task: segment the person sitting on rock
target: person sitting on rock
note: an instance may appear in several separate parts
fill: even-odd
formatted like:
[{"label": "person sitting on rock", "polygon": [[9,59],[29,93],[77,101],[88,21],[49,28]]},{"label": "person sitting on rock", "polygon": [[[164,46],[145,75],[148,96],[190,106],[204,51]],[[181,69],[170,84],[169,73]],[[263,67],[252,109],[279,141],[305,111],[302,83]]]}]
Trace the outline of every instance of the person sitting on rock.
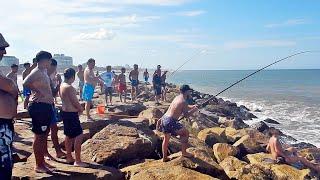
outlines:
[{"label": "person sitting on rock", "polygon": [[157,123],[157,127],[158,131],[160,129],[164,134],[164,138],[162,146],[163,158],[163,162],[165,162],[169,161],[169,159],[167,155],[167,151],[168,145],[171,135],[175,135],[173,136],[179,135],[182,143],[182,156],[188,158],[194,156],[191,154],[187,153],[186,149],[187,149],[188,142],[189,136],[189,131],[182,126],[178,121],[179,117],[183,114],[187,118],[199,110],[196,106],[189,106],[186,100],[189,97],[192,90],[188,85],[183,85],[180,89],[180,95],[177,96],[172,102],[169,108],[165,114]]},{"label": "person sitting on rock", "polygon": [[[72,162],[75,166],[86,167],[89,166],[81,161],[81,146],[83,138],[83,131],[80,122],[79,118],[79,114],[82,114],[83,109],[77,98],[77,94],[76,89],[71,85],[75,80],[75,73],[76,75],[75,69],[69,68],[64,71],[64,81],[60,87],[60,92],[62,103],[62,109],[60,113],[64,126],[64,134],[66,135],[65,144],[67,155],[66,163],[71,164]],[[73,159],[72,154],[72,148],[74,144],[75,156],[75,160]]]},{"label": "person sitting on rock", "polygon": [[273,137],[271,137],[267,146],[267,151],[271,153],[274,159],[276,159],[280,162],[282,158],[286,163],[291,164],[295,163],[300,162],[305,166],[309,168],[313,169],[319,172],[320,172],[320,166],[312,163],[305,158],[299,155],[297,150],[296,149],[291,147],[292,148],[284,149],[282,146],[282,145],[279,140],[280,132],[280,131],[275,128],[271,127],[270,130],[270,135]]}]

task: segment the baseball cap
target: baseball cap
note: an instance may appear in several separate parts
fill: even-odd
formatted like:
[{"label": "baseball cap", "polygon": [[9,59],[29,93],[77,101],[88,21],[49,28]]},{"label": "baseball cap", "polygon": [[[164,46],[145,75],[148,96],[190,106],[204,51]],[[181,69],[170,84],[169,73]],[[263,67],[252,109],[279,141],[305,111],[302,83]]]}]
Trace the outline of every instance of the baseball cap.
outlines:
[{"label": "baseball cap", "polygon": [[6,41],[1,33],[0,34],[0,47],[3,47],[1,48],[5,47],[9,47],[10,46]]},{"label": "baseball cap", "polygon": [[180,92],[183,93],[184,93],[188,91],[192,91],[194,90],[190,88],[189,85],[182,85],[180,88]]}]

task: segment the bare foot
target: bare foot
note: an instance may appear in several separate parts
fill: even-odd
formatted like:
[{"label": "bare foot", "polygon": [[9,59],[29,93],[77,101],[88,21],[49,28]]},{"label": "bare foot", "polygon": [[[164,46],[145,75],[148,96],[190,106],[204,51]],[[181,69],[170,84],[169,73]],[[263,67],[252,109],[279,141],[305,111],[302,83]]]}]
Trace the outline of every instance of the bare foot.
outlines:
[{"label": "bare foot", "polygon": [[162,160],[163,162],[167,162],[171,160],[170,158],[163,158]]},{"label": "bare foot", "polygon": [[93,121],[92,117],[87,117],[87,121]]},{"label": "bare foot", "polygon": [[193,158],[194,156],[195,155],[188,153],[184,153],[186,154],[182,154],[182,157],[189,158]]},{"label": "bare foot", "polygon": [[38,173],[51,173],[52,171],[46,167],[36,167],[34,170]]},{"label": "bare foot", "polygon": [[85,167],[83,168],[89,167],[89,165],[83,162],[74,162],[74,166],[81,167]]},{"label": "bare foot", "polygon": [[62,159],[66,159],[66,153],[65,153],[61,151],[62,152],[58,152],[56,155],[56,157]]},{"label": "bare foot", "polygon": [[66,161],[66,163],[71,165],[75,163],[75,160],[72,158],[67,158]]},{"label": "bare foot", "polygon": [[49,169],[55,168],[55,166],[53,166],[45,162],[44,161],[44,166]]}]

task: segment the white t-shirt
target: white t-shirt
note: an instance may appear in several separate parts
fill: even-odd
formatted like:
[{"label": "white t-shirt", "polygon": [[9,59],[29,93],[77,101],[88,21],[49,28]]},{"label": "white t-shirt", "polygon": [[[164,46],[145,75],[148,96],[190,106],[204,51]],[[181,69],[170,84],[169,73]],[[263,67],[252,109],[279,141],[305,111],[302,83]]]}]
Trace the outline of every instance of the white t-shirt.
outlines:
[{"label": "white t-shirt", "polygon": [[112,72],[105,72],[101,74],[100,76],[104,81],[104,85],[105,83],[106,87],[112,87],[112,83],[114,75]]}]

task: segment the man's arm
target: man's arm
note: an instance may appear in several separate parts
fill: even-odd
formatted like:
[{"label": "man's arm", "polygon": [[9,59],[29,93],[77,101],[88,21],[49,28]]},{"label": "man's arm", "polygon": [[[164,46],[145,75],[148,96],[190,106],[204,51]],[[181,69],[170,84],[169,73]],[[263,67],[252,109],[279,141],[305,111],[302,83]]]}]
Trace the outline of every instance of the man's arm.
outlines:
[{"label": "man's arm", "polygon": [[287,158],[287,156],[283,151],[282,145],[281,144],[278,139],[277,139],[275,143],[275,151],[276,153],[284,158]]},{"label": "man's arm", "polygon": [[183,108],[183,113],[185,118],[189,118],[191,116],[196,112],[199,110],[196,106],[192,106],[194,107],[192,108],[191,109],[185,101]]},{"label": "man's arm", "polygon": [[0,89],[10,94],[14,97],[17,97],[18,95],[18,89],[15,83],[10,79],[4,76],[1,76],[0,74]]},{"label": "man's arm", "polygon": [[77,98],[75,89],[71,86],[72,87],[69,87],[65,90],[69,93],[67,93],[73,106],[77,108],[76,109],[79,111],[77,112],[83,112],[83,109]]},{"label": "man's arm", "polygon": [[132,81],[132,71],[130,71],[129,76],[129,80]]}]

